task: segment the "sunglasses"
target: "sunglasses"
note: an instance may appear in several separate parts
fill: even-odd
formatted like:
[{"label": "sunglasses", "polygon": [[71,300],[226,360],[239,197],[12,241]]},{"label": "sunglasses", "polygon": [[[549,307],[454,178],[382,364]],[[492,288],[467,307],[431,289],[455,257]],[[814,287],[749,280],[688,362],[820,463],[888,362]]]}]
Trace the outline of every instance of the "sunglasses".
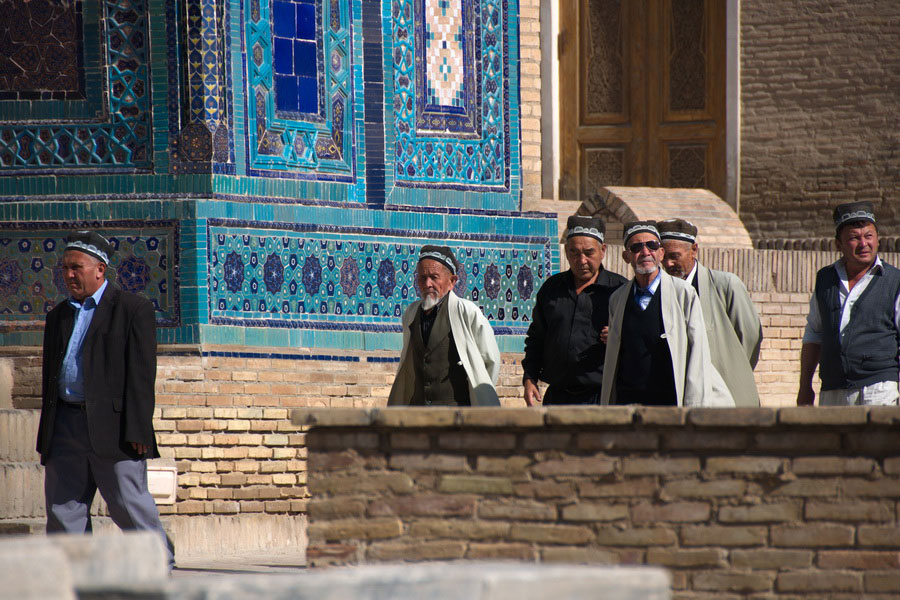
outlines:
[{"label": "sunglasses", "polygon": [[649,251],[654,252],[661,248],[661,242],[654,240],[643,242],[638,242],[631,244],[628,248],[632,254],[637,254],[641,252],[642,248],[646,246]]}]

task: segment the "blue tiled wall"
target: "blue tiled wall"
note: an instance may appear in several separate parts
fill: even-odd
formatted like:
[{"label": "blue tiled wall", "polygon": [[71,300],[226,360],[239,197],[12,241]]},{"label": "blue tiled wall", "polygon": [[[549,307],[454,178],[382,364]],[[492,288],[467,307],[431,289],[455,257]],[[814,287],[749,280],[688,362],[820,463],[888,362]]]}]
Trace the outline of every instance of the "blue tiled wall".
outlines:
[{"label": "blue tiled wall", "polygon": [[455,248],[464,266],[458,293],[477,302],[494,325],[504,349],[517,350],[530,316],[534,293],[558,261],[555,219],[519,212],[521,199],[518,57],[518,3],[514,0],[164,0],[73,0],[72,8],[12,23],[14,12],[0,16],[0,26],[14,42],[38,22],[75,23],[70,44],[44,53],[58,58],[58,79],[48,78],[39,67],[16,78],[0,75],[0,341],[9,344],[39,344],[42,315],[65,294],[58,276],[59,244],[71,228],[97,228],[119,246],[113,266],[118,282],[151,298],[157,306],[160,342],[319,347],[349,350],[396,348],[399,344],[399,314],[416,295],[411,275],[419,246],[441,240]]}]

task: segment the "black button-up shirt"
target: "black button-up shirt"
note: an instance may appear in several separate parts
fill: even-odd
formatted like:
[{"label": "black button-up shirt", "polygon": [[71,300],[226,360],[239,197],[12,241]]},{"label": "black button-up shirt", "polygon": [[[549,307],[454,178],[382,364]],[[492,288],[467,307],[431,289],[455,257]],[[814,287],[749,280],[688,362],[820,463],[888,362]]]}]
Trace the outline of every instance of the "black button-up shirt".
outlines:
[{"label": "black button-up shirt", "polygon": [[601,268],[595,282],[576,295],[574,278],[570,270],[549,277],[539,290],[525,342],[525,356],[522,362],[525,376],[534,381],[543,380],[556,389],[575,394],[601,389],[606,346],[600,339],[601,330],[609,323],[609,298],[613,291],[627,282],[626,278]]}]

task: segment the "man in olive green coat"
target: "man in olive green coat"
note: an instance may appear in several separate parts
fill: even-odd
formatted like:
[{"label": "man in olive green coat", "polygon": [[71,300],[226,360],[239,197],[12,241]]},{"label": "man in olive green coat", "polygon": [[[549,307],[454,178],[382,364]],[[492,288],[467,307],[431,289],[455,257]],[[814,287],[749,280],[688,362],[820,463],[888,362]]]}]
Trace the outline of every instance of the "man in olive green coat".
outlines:
[{"label": "man in olive green coat", "polygon": [[738,407],[759,406],[760,402],[753,374],[759,356],[762,334],[760,319],[746,288],[739,278],[734,274],[707,268],[698,261],[697,227],[681,218],[657,222],[661,239],[665,252],[663,266],[670,275],[684,279],[694,287],[699,295],[704,317],[712,362],[725,381]]}]

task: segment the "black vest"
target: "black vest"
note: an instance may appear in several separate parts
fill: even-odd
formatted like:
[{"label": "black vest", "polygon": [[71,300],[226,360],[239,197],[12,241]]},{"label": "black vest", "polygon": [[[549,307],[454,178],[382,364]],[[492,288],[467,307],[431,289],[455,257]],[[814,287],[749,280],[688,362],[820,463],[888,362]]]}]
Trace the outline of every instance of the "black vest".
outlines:
[{"label": "black vest", "polygon": [[409,405],[429,405],[470,406],[470,397],[468,379],[457,352],[450,324],[447,298],[437,307],[438,312],[426,343],[423,338],[421,323],[423,310],[419,309],[410,327],[410,353],[415,376],[414,392]]},{"label": "black vest", "polygon": [[634,300],[633,285],[627,298],[623,319],[620,354],[618,364],[616,399],[616,404],[632,404],[674,406],[677,402],[671,355],[667,339],[661,336],[664,332],[662,317],[661,288],[657,289],[646,309],[642,311]]},{"label": "black vest", "polygon": [[883,270],[874,273],[870,282],[852,307],[842,344],[839,330],[842,310],[839,291],[840,281],[836,269],[833,265],[820,270],[817,275],[815,295],[822,321],[823,335],[819,369],[823,390],[858,388],[884,381],[898,381],[898,346],[900,342],[894,321],[894,305],[900,289],[900,270],[883,262]]}]

